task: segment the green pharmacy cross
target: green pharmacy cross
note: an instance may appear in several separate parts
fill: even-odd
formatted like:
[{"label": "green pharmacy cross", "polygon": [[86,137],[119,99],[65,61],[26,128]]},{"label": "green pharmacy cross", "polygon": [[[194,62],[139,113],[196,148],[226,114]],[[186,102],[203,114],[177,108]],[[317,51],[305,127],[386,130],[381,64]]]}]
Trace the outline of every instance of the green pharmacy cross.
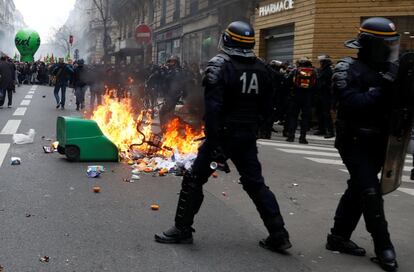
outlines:
[{"label": "green pharmacy cross", "polygon": [[41,41],[40,38],[39,34],[35,31],[30,29],[23,29],[19,31],[18,31],[15,37],[15,43],[16,47],[20,53],[21,57],[20,61],[25,62],[33,62],[34,60],[34,55],[40,46]]}]

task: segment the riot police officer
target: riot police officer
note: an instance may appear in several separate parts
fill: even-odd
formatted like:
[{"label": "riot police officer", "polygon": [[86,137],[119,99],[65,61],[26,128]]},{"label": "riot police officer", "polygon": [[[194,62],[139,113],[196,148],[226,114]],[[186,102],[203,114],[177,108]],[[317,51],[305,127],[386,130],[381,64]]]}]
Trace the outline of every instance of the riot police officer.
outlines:
[{"label": "riot police officer", "polygon": [[387,140],[387,102],[389,98],[392,83],[396,76],[397,66],[395,62],[398,57],[399,41],[400,37],[392,21],[384,18],[375,17],[366,20],[362,23],[358,37],[345,43],[348,48],[358,49],[358,58],[345,58],[336,65],[333,78],[334,89],[338,97],[338,113],[336,146],[350,174],[348,182],[348,187],[340,201],[335,216],[334,225],[327,239],[327,249],[364,257],[366,251],[349,239],[363,214],[367,231],[371,234],[374,243],[376,258],[372,259],[386,271],[396,271],[398,267],[394,247],[391,241],[384,212],[383,200],[379,181],[377,176],[383,166]]},{"label": "riot police officer", "polygon": [[203,81],[205,89],[205,126],[206,140],[201,147],[191,170],[184,175],[175,218],[175,225],[161,234],[155,234],[155,241],[162,243],[193,243],[192,231],[193,219],[199,210],[203,201],[203,186],[214,171],[211,162],[225,165],[227,159],[231,159],[241,176],[240,180],[244,189],[253,201],[270,235],[260,242],[261,246],[270,250],[280,252],[291,247],[288,234],[275,196],[266,185],[262,175],[261,166],[257,156],[256,135],[262,121],[272,113],[272,93],[271,73],[263,62],[256,57],[253,51],[255,40],[254,29],[247,23],[238,21],[230,24],[222,35],[221,52],[208,63]]}]

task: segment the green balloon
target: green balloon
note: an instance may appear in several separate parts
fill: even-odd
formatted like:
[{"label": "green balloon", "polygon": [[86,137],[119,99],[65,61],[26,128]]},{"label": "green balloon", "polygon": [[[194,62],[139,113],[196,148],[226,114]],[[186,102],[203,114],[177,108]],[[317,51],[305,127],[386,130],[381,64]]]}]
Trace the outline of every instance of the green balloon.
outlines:
[{"label": "green balloon", "polygon": [[15,43],[16,47],[20,53],[21,57],[20,61],[27,62],[33,62],[34,60],[34,56],[39,47],[41,42],[39,34],[35,31],[30,29],[23,29],[19,31],[18,31],[15,37]]}]

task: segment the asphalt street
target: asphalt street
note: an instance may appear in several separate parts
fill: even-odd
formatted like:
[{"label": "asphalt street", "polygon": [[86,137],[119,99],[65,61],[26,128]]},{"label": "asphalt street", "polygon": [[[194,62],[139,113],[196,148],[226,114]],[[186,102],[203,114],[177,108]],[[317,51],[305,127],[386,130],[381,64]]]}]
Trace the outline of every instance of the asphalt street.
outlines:
[{"label": "asphalt street", "polygon": [[[58,153],[45,154],[41,147],[52,143],[46,139],[56,139],[56,118],[60,115],[80,115],[75,110],[73,93],[68,89],[66,111],[56,110],[52,88],[41,86],[23,86],[17,89],[12,109],[0,108],[0,264],[6,272],[71,271],[132,271],[204,272],[221,271],[356,271],[382,271],[369,260],[373,255],[373,244],[361,221],[353,237],[354,241],[368,250],[368,257],[353,257],[324,250],[326,237],[332,224],[336,206],[344,190],[348,176],[333,145],[333,141],[310,137],[310,145],[289,144],[276,134],[273,140],[259,142],[259,153],[267,183],[277,196],[293,245],[289,255],[281,255],[264,250],[258,246],[258,241],[267,235],[260,219],[252,203],[238,183],[238,176],[234,168],[231,174],[219,173],[219,177],[211,180],[205,187],[205,200],[194,226],[196,230],[194,245],[163,245],[153,242],[153,234],[172,226],[180,185],[180,177],[154,177],[142,174],[140,182],[126,183],[122,180],[130,175],[130,166],[120,163],[103,163],[107,170],[99,179],[89,179],[86,175],[86,168],[92,163],[70,163]],[[385,196],[386,212],[401,271],[413,271],[414,263],[414,184],[409,182],[408,177],[412,162],[408,160],[403,185],[400,190]],[[12,133],[25,133],[32,128],[36,130],[34,144],[14,145],[12,139]],[[12,156],[21,158],[21,165],[11,166],[10,161]],[[94,195],[92,188],[95,184],[101,186],[102,192]],[[151,204],[159,204],[160,210],[155,212],[150,209]],[[49,262],[42,262],[38,259],[44,256],[50,256]]]}]

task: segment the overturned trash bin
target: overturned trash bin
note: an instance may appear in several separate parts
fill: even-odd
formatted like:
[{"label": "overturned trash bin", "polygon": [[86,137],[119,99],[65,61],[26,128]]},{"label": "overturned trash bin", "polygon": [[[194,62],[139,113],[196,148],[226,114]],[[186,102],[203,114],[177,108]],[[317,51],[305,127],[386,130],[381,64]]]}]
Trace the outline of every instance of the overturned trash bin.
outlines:
[{"label": "overturned trash bin", "polygon": [[60,116],[57,120],[57,140],[59,141],[58,152],[63,155],[65,155],[69,161],[108,161],[119,162],[118,147],[112,142],[104,135],[96,122],[92,120],[88,120],[74,117],[64,117]]}]

